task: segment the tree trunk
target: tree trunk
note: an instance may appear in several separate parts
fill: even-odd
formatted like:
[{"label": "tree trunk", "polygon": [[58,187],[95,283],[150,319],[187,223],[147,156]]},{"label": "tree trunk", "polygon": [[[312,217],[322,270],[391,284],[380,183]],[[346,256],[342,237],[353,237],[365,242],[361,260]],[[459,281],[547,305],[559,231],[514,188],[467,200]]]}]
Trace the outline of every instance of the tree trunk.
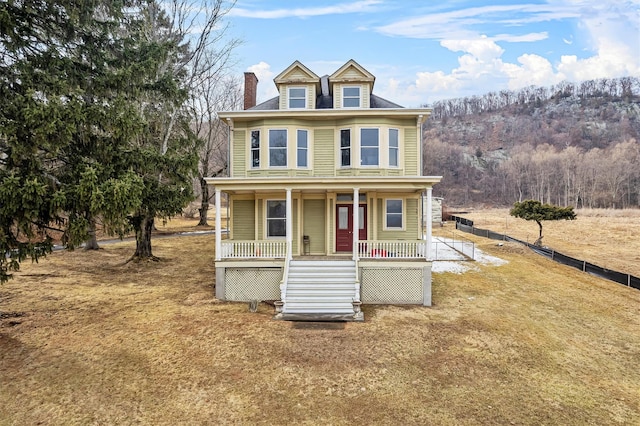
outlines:
[{"label": "tree trunk", "polygon": [[96,223],[95,218],[91,217],[89,220],[88,231],[89,237],[85,243],[85,250],[97,250],[100,248],[97,241],[96,230]]},{"label": "tree trunk", "polygon": [[207,217],[209,206],[209,189],[207,184],[205,180],[201,178],[200,180],[201,190],[201,206],[199,210],[199,222],[197,226],[208,226]]},{"label": "tree trunk", "polygon": [[537,225],[538,223],[539,229],[539,237],[534,243],[534,245],[539,246],[541,246],[541,242],[543,237],[542,232],[542,225],[541,221],[536,220]]},{"label": "tree trunk", "polygon": [[131,260],[158,260],[152,253],[151,237],[154,224],[154,218],[143,215],[136,218],[134,225],[136,237],[136,250]]}]

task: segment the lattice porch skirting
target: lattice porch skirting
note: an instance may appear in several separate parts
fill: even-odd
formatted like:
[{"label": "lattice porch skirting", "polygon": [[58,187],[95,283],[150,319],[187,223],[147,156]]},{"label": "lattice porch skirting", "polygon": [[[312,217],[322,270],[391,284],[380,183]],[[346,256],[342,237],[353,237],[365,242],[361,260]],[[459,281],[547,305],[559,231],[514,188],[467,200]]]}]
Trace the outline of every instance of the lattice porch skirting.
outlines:
[{"label": "lattice porch skirting", "polygon": [[[423,267],[405,268],[407,267],[360,267],[361,299],[362,303],[379,304],[423,304],[425,299],[424,290],[425,273]],[[429,279],[429,286],[428,305],[430,305],[430,276]]]},{"label": "lattice porch skirting", "polygon": [[271,300],[279,300],[281,296],[279,287],[282,276],[282,268],[225,268],[225,299],[231,301]]}]

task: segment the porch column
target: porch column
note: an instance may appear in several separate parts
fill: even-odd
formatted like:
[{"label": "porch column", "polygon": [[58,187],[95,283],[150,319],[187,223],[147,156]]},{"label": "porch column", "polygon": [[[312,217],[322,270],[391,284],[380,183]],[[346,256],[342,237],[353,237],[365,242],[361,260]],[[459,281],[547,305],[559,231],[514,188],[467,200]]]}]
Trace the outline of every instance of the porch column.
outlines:
[{"label": "porch column", "polygon": [[286,238],[287,252],[286,256],[287,260],[292,260],[292,228],[293,230],[292,222],[292,192],[291,188],[286,188],[286,221],[285,219],[286,227]]},{"label": "porch column", "polygon": [[218,187],[216,185],[215,190],[215,260],[217,261],[221,260],[221,237],[222,233],[221,226],[221,217],[220,213],[221,205],[221,193]]},{"label": "porch column", "polygon": [[426,259],[431,262],[432,258],[432,198],[432,188],[428,187],[426,190],[427,201],[426,224]]},{"label": "porch column", "polygon": [[354,188],[353,199],[353,256],[353,260],[358,260],[359,233],[359,188]]}]

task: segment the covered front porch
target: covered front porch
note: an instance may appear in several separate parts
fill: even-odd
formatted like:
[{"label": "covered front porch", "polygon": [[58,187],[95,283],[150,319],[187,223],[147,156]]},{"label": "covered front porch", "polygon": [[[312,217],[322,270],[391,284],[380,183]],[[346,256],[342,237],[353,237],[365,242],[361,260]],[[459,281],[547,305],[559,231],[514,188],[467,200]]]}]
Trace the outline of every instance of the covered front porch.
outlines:
[{"label": "covered front porch", "polygon": [[[280,306],[283,314],[308,312],[358,314],[360,303],[431,304],[431,182],[428,177],[371,178],[325,179],[263,179],[247,185],[247,179],[215,179],[215,199],[218,206],[223,192],[228,195],[230,210],[229,238],[223,241],[221,233],[216,233],[216,297],[226,300],[275,300]],[[220,230],[221,218],[216,209],[216,225]],[[421,209],[423,195],[427,198],[425,212]],[[425,236],[422,226],[424,214],[427,224]]]},{"label": "covered front porch", "polygon": [[[348,177],[327,179],[297,179],[293,180],[265,178],[252,182],[242,179],[225,178],[212,180],[215,185],[215,199],[218,206],[223,192],[228,195],[230,208],[229,238],[223,242],[221,234],[216,235],[216,259],[289,258],[295,255],[351,255],[354,260],[361,258],[423,258],[430,261],[431,245],[431,182],[429,177],[369,179]],[[426,196],[426,208],[422,212],[421,196]],[[216,226],[221,222],[221,217],[217,209]],[[421,224],[423,219],[427,226],[425,236]]]}]

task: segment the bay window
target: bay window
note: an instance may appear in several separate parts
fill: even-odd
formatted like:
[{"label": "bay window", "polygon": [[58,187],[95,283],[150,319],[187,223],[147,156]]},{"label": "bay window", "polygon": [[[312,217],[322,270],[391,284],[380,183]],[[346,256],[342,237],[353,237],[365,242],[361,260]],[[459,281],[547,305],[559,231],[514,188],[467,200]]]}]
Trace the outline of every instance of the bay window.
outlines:
[{"label": "bay window", "polygon": [[287,167],[287,130],[269,130],[269,167]]},{"label": "bay window", "polygon": [[297,167],[304,168],[308,167],[308,130],[297,130]]},{"label": "bay window", "polygon": [[251,133],[250,147],[251,153],[251,168],[260,168],[260,130],[252,130]]},{"label": "bay window", "polygon": [[379,166],[379,129],[363,128],[360,133],[361,134],[360,141],[360,147],[361,159],[360,164],[363,166]]},{"label": "bay window", "polygon": [[389,129],[389,167],[398,167],[399,163],[399,144],[398,129]]},{"label": "bay window", "polygon": [[340,132],[340,163],[341,167],[351,167],[351,133],[350,129],[342,129]]}]

